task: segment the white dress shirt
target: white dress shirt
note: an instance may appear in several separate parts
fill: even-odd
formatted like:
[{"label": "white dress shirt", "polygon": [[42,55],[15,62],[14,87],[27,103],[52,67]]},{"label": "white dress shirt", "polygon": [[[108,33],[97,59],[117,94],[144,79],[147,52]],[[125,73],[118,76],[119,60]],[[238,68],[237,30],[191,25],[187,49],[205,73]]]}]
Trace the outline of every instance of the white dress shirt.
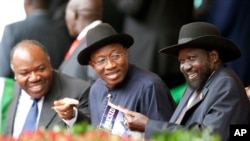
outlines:
[{"label": "white dress shirt", "polygon": [[[16,112],[15,117],[13,131],[13,137],[17,139],[21,133],[27,116],[31,106],[32,106],[33,102],[33,101],[29,95],[23,90],[22,90],[19,98]],[[70,120],[62,120],[70,127],[72,127],[74,124],[77,118],[78,112],[76,108],[74,106],[75,117]],[[37,129],[38,122],[40,118],[41,111],[44,99],[44,97],[42,97],[38,102],[38,116],[36,126]]]},{"label": "white dress shirt", "polygon": [[[22,90],[21,93],[20,98],[19,96],[18,104],[15,116],[14,124],[13,137],[17,139],[22,131],[23,126],[29,111],[31,106],[32,106],[33,102],[33,100],[31,98],[26,92]],[[38,102],[38,115],[37,124],[38,122],[40,117],[41,111],[42,106],[44,98],[42,97]]]}]

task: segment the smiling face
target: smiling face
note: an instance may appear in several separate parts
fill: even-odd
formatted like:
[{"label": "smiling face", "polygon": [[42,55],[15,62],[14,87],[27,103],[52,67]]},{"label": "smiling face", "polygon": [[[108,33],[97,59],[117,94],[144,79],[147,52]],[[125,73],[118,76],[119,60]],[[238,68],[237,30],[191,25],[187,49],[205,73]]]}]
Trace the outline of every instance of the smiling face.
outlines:
[{"label": "smiling face", "polygon": [[181,50],[180,49],[179,56],[180,66],[180,70],[183,74],[186,80],[188,85],[193,89],[196,90],[200,90],[206,82],[213,71],[217,68],[218,64],[218,52],[214,50],[210,51],[207,51],[203,49],[195,48],[186,48]]},{"label": "smiling face", "polygon": [[106,82],[107,87],[109,87],[111,89],[124,80],[126,76],[128,69],[129,64],[128,63],[128,55],[127,48],[124,48],[121,44],[117,43],[113,43],[115,44],[110,44],[102,47],[98,49],[91,54],[91,59],[89,62],[89,63],[99,76],[102,79]]},{"label": "smiling face", "polygon": [[53,71],[49,58],[45,52],[35,44],[29,42],[27,43],[19,44],[18,46],[13,53],[12,58],[12,69],[14,73],[16,81],[24,91],[25,91],[31,96],[35,98],[40,98],[46,94],[49,90],[50,86],[52,82],[52,77]]}]

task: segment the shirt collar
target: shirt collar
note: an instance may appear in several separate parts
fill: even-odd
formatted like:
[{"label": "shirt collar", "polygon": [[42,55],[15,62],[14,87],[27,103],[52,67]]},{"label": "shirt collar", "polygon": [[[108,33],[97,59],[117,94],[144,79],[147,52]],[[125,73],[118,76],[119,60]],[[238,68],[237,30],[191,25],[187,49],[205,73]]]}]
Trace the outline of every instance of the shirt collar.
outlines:
[{"label": "shirt collar", "polygon": [[101,20],[97,20],[93,22],[84,28],[78,36],[77,39],[80,40],[87,34],[88,30],[91,30],[89,29],[93,28],[99,24],[102,23]]}]

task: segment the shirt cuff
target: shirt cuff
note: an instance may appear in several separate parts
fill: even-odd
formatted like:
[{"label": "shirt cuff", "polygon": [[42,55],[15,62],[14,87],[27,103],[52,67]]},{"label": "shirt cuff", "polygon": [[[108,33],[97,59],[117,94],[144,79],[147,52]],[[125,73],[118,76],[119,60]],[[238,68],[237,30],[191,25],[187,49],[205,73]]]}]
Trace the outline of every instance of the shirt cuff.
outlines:
[{"label": "shirt cuff", "polygon": [[72,119],[68,120],[62,119],[70,128],[73,127],[73,126],[77,119],[78,113],[78,111],[76,107],[73,107],[74,113],[74,117]]}]

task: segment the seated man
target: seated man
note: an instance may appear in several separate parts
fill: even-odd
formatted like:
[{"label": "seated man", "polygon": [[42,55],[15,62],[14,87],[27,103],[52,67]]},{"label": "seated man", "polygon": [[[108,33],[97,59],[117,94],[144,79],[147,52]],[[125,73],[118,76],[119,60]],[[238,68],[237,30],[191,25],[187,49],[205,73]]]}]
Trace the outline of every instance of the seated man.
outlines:
[{"label": "seated man", "polygon": [[[23,40],[14,47],[11,53],[11,67],[15,77],[16,83],[14,87],[14,97],[8,109],[6,122],[5,135],[18,138],[21,133],[25,131],[34,131],[41,127],[48,129],[52,129],[55,125],[68,126],[72,126],[76,122],[85,120],[89,122],[88,99],[88,95],[90,84],[80,79],[74,78],[58,72],[53,69],[51,64],[49,55],[46,51],[43,45],[33,40]],[[73,98],[77,100],[68,99],[70,98]],[[61,99],[60,102],[56,100]],[[29,122],[26,122],[27,118]]]},{"label": "seated man", "polygon": [[133,38],[127,34],[118,34],[108,23],[102,23],[91,29],[87,33],[86,37],[87,43],[87,47],[78,54],[78,62],[82,65],[90,65],[95,70],[99,77],[92,85],[89,94],[89,106],[92,125],[96,126],[100,125],[105,108],[109,101],[113,103],[144,114],[155,120],[161,120],[168,121],[170,118],[175,108],[175,105],[168,88],[158,75],[140,68],[128,62],[128,49],[133,43]]},{"label": "seated man", "polygon": [[208,23],[199,22],[183,25],[180,31],[178,44],[160,50],[160,52],[171,55],[178,56],[180,63],[180,69],[185,77],[187,83],[187,87],[179,104],[173,115],[169,121],[154,120],[150,117],[145,116],[140,113],[135,112],[125,109],[126,117],[128,122],[126,124],[130,129],[140,131],[145,131],[145,137],[150,138],[154,133],[169,129],[174,129],[181,126],[186,128],[193,127],[199,127],[197,128],[207,127],[212,128],[213,133],[218,133],[221,137],[223,141],[228,141],[229,137],[230,125],[235,124],[247,124],[250,116],[250,104],[246,95],[246,92],[241,81],[235,73],[225,63],[239,58],[241,54],[240,51],[234,43],[220,36],[218,29],[215,26]]}]

